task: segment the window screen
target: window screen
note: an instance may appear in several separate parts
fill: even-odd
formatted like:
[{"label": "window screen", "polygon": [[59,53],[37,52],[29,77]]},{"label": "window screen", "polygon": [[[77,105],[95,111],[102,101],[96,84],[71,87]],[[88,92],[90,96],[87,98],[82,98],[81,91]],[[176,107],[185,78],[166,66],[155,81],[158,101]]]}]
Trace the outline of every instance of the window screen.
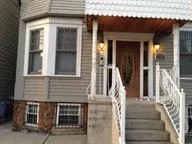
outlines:
[{"label": "window screen", "polygon": [[41,54],[42,56],[43,46],[43,37],[44,37],[43,33],[43,29],[38,29],[40,30],[34,30],[30,32],[30,41],[29,58],[29,64],[28,73],[31,74],[40,74],[42,70],[42,58]]},{"label": "window screen", "polygon": [[56,65],[55,72],[56,74],[71,75],[75,75],[76,73],[76,68],[77,50],[77,29],[75,28],[58,28],[57,31],[57,40],[56,57]]},{"label": "window screen", "polygon": [[180,34],[180,72],[181,76],[190,77],[192,77],[192,69],[191,65],[192,61],[192,32],[188,31],[181,31]]},{"label": "window screen", "polygon": [[60,104],[62,103],[58,104],[57,109],[57,127],[80,127],[81,125],[81,116],[82,114],[81,109],[81,105],[79,104]]},{"label": "window screen", "polygon": [[39,104],[37,103],[28,103],[26,109],[26,124],[29,125],[37,125],[38,123],[38,118],[39,108]]}]

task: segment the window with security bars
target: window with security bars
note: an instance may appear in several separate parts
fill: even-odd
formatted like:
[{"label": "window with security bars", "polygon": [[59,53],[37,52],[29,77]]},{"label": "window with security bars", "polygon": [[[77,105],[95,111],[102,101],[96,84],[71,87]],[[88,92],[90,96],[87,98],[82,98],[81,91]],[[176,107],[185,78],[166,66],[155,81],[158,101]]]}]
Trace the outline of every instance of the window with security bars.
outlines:
[{"label": "window with security bars", "polygon": [[191,65],[192,59],[192,31],[181,31],[180,34],[180,73],[182,77],[192,77],[192,69]]},{"label": "window with security bars", "polygon": [[57,38],[56,55],[56,59],[55,74],[64,75],[76,75],[76,69],[77,51],[77,30],[79,29],[75,28],[57,28]]},{"label": "window with security bars", "polygon": [[29,102],[28,104],[27,102],[26,111],[26,125],[35,126],[37,126],[39,122],[39,103],[37,103]]},{"label": "window with security bars", "polygon": [[30,33],[30,39],[29,56],[29,62],[28,73],[31,74],[41,74],[42,68],[42,57],[43,47],[44,31],[43,29],[40,29],[36,30],[32,30]]},{"label": "window with security bars", "polygon": [[76,128],[81,127],[82,123],[81,117],[82,119],[82,113],[81,104],[66,104],[60,103],[58,104],[57,105],[57,115],[56,126],[59,127],[74,128],[72,127]]},{"label": "window with security bars", "polygon": [[192,105],[188,107],[188,132],[192,133]]}]

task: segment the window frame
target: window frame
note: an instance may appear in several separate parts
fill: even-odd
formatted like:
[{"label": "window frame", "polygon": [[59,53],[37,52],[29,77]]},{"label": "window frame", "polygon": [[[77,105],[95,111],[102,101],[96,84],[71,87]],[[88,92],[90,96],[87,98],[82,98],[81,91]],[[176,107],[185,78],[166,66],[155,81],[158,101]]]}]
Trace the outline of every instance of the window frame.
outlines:
[{"label": "window frame", "polygon": [[[55,55],[54,70],[54,75],[52,76],[61,77],[80,77],[81,75],[81,58],[82,42],[82,25],[76,24],[70,24],[72,25],[64,24],[57,24],[56,27],[56,31],[55,29],[56,34],[55,47]],[[67,28],[77,29],[77,42],[76,46],[77,44],[76,51],[76,70],[75,74],[56,74],[56,62],[57,46],[57,33],[58,29],[63,29],[61,28],[66,29],[64,28],[68,29]]]},{"label": "window frame", "polygon": [[[37,29],[30,30],[29,43],[29,53],[28,68],[28,74],[31,75],[41,75],[42,74],[43,62],[43,57],[42,55],[42,60],[41,63],[42,61],[41,68],[41,72],[31,72],[31,63],[30,54],[39,53],[41,54],[39,55],[43,54],[43,49],[44,51],[43,47],[44,49],[44,28],[41,28]],[[38,31],[39,30],[39,31],[43,30],[43,42],[42,43],[43,45],[42,49],[36,50],[31,50],[31,36],[33,35],[31,35],[33,31]]]},{"label": "window frame", "polygon": [[[55,126],[59,128],[81,128],[81,127],[83,124],[83,112],[82,105],[80,104],[64,103],[57,103],[56,112],[56,121],[55,125],[56,124]],[[76,125],[69,125],[71,124],[67,125],[59,125],[59,120],[60,112],[59,114],[60,110],[60,106],[78,106],[79,108],[79,114],[75,115],[78,116],[79,116],[78,121],[78,125],[74,126]],[[60,114],[64,116],[67,115],[65,116],[70,116],[70,114]],[[75,116],[72,114],[71,114],[71,115]]]},{"label": "window frame", "polygon": [[[181,75],[181,56],[182,54],[185,55],[189,55],[188,53],[181,53],[180,40],[181,35],[180,34],[182,32],[192,32],[192,28],[187,28],[183,27],[185,28],[180,28],[179,32],[179,67],[180,79],[192,79],[192,75],[188,75],[184,74],[186,75]],[[192,55],[192,53],[190,53],[191,57]]]},{"label": "window frame", "polygon": [[[78,64],[77,66],[78,60],[78,40],[79,42],[78,37],[78,28],[68,27],[57,27],[56,30],[56,47],[55,62],[55,75],[58,75],[56,76],[60,75],[61,77],[61,75],[66,76],[66,75],[70,76],[74,76],[78,75],[77,69],[78,71]],[[75,74],[65,74],[65,72],[61,72],[57,73],[56,70],[56,66],[57,52],[65,53],[66,52],[74,52],[76,55],[75,71]],[[57,49],[58,45],[57,41],[58,43],[58,33],[59,29],[75,29],[76,31],[76,50],[74,51],[70,50],[72,51],[69,51],[61,49]]]},{"label": "window frame", "polygon": [[[27,102],[26,105],[25,118],[25,125],[29,126],[38,127],[39,123],[39,103],[35,102]],[[28,123],[27,120],[28,113],[29,114],[33,114],[37,116],[37,124]],[[37,106],[37,113],[31,113],[27,112],[29,111],[29,105],[32,105]]]}]

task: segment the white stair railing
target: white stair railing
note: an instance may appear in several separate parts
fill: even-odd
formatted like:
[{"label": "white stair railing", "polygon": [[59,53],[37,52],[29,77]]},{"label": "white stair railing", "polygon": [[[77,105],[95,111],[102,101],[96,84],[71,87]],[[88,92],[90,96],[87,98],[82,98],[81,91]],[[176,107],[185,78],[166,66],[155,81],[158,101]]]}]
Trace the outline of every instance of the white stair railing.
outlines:
[{"label": "white stair railing", "polygon": [[109,96],[111,96],[113,105],[114,119],[115,117],[117,128],[118,126],[119,140],[119,144],[125,144],[125,117],[126,99],[126,92],[122,82],[118,68],[112,67],[112,86],[110,90],[109,91]]},{"label": "white stair railing", "polygon": [[179,90],[177,86],[173,81],[171,78],[171,77],[165,69],[160,69],[159,63],[158,65],[157,63],[156,70],[156,102],[158,103],[162,103],[178,135],[178,140],[180,144],[185,144],[185,94],[183,90],[184,89]]}]

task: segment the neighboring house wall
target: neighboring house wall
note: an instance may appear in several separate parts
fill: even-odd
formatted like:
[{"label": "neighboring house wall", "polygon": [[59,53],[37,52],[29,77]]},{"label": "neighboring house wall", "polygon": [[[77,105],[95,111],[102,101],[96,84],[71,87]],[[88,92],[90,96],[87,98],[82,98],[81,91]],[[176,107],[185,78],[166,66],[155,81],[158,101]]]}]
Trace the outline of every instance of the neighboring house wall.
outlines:
[{"label": "neighboring house wall", "polygon": [[0,7],[0,99],[7,97],[13,96],[15,79],[16,60],[17,54],[18,31],[19,21],[19,6],[16,0],[1,0]]}]

